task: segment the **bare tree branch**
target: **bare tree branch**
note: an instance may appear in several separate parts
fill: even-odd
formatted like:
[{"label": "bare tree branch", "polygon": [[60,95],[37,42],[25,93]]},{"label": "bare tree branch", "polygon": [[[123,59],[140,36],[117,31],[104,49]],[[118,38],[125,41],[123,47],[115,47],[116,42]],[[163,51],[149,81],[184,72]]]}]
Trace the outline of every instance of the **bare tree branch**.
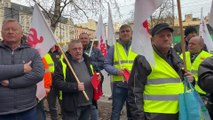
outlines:
[{"label": "bare tree branch", "polygon": [[83,9],[73,2],[72,4],[84,13],[84,14],[87,18],[88,20],[89,16],[88,18],[87,14]]}]

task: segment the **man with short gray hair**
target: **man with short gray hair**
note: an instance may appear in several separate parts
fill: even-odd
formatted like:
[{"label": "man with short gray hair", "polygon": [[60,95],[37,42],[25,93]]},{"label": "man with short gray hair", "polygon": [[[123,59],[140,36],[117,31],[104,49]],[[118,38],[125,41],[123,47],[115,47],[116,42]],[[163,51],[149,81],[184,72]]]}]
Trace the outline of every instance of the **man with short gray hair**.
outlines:
[{"label": "man with short gray hair", "polygon": [[[63,120],[89,120],[90,118],[91,112],[91,108],[93,96],[93,90],[91,82],[91,78],[93,75],[92,66],[90,62],[89,58],[87,55],[83,54],[83,47],[80,41],[78,40],[73,40],[69,43],[69,47],[68,50],[65,54],[68,60],[68,61],[71,65],[73,67],[74,73],[70,69],[68,66],[67,62],[63,57],[60,59],[60,63],[57,66],[54,73],[54,79],[53,84],[61,91],[59,95],[59,98],[62,102],[62,114]],[[86,92],[90,100],[86,100],[84,95],[82,91]],[[77,83],[75,76],[77,76],[80,82],[81,83]]]}]

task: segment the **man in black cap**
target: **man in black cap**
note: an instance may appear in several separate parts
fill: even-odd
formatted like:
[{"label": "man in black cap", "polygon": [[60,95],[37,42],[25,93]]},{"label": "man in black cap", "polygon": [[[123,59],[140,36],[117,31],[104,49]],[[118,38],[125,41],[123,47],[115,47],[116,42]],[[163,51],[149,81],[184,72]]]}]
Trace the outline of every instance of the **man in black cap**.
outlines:
[{"label": "man in black cap", "polygon": [[[189,40],[193,37],[198,36],[198,33],[195,27],[191,26],[187,26],[185,29],[184,33],[185,37],[184,39],[185,41],[184,46],[185,44],[185,50],[188,51],[188,44]],[[182,52],[181,46],[181,42],[177,43],[174,47],[174,48],[178,55],[179,53],[179,56]],[[205,44],[204,43],[203,50],[207,51],[207,48]]]},{"label": "man in black cap", "polygon": [[173,29],[166,23],[160,23],[155,26],[152,30],[151,34],[153,38],[151,38],[154,51],[155,66],[149,64],[145,57],[141,55],[139,55],[135,58],[133,66],[128,84],[128,101],[130,108],[131,115],[132,115],[134,120],[178,120],[178,94],[183,93],[183,83],[180,81],[183,80],[183,76],[186,76],[191,83],[195,80],[190,72],[182,72],[182,61],[175,51],[171,48],[172,42],[172,35]]}]

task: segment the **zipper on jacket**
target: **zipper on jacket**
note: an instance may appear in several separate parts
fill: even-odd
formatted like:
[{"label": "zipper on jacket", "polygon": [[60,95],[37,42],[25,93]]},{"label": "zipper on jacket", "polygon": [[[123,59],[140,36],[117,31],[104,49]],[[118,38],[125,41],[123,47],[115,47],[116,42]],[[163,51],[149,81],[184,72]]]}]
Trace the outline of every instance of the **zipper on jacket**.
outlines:
[{"label": "zipper on jacket", "polygon": [[15,64],[14,59],[14,50],[12,50],[11,55],[11,59],[12,57],[11,62],[13,64]]}]

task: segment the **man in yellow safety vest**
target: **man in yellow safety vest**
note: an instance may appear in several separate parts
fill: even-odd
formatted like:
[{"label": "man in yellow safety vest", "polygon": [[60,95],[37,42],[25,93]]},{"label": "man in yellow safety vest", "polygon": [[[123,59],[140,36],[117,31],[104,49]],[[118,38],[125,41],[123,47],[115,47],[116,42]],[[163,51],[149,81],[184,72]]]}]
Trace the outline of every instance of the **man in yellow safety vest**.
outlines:
[{"label": "man in yellow safety vest", "polygon": [[[114,45],[109,48],[105,61],[105,65],[104,66],[105,70],[110,74],[113,75],[113,81],[112,79],[113,84],[112,97],[112,109],[111,120],[119,120],[120,118],[120,114],[124,104],[126,101],[128,92],[127,85],[127,81],[124,77],[124,70],[131,71],[133,62],[137,54],[132,51],[131,43],[132,39],[132,30],[130,26],[125,24],[121,26],[119,32],[119,38]],[[129,112],[128,105],[127,103],[127,115],[128,119],[131,119],[131,116]]]},{"label": "man in yellow safety vest", "polygon": [[134,120],[178,120],[178,94],[183,93],[183,84],[182,82],[184,74],[190,82],[194,81],[193,75],[189,72],[182,73],[182,61],[175,51],[171,48],[172,40],[172,33],[174,30],[166,23],[160,23],[155,26],[152,30],[151,34],[153,38],[151,38],[154,51],[153,54],[154,54],[155,66],[151,65],[144,56],[138,55],[135,59],[129,81],[128,82],[128,101],[130,109],[131,114]]},{"label": "man in yellow safety vest", "polygon": [[[197,36],[195,37],[193,37],[189,40],[188,45],[188,51],[184,54],[186,54],[186,62],[187,70],[191,71],[191,72],[193,75],[195,79],[195,88],[197,91],[201,96],[205,96],[206,94],[202,89],[201,90],[197,83],[198,79],[198,67],[200,66],[201,62],[205,60],[207,58],[213,55],[209,53],[203,50],[202,50],[204,43],[203,39],[201,37]],[[181,57],[182,59],[182,55],[181,53]]]}]

